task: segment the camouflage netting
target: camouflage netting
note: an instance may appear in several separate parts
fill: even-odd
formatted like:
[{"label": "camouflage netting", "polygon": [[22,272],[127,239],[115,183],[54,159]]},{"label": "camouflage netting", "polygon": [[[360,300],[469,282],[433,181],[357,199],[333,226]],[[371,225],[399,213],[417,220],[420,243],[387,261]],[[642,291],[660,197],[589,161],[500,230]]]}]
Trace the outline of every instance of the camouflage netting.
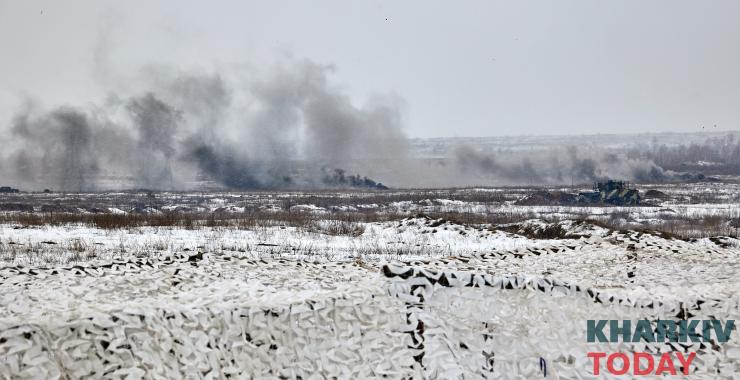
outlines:
[{"label": "camouflage netting", "polygon": [[51,269],[1,268],[2,283],[0,324],[0,378],[225,378],[365,378],[369,377],[408,378],[420,372],[410,349],[410,335],[403,333],[403,303],[388,295],[385,287],[365,270],[348,264],[250,260],[226,256],[195,255],[155,260],[134,259],[101,266],[81,266]]},{"label": "camouflage netting", "polygon": [[610,293],[541,277],[523,276],[497,276],[481,272],[464,272],[451,270],[435,271],[419,266],[397,264],[384,266],[383,273],[392,280],[391,293],[406,302],[414,347],[424,354],[420,359],[426,377],[450,379],[459,378],[593,378],[593,362],[587,356],[587,352],[649,352],[656,357],[665,352],[697,352],[690,370],[692,378],[719,378],[734,379],[740,371],[740,340],[735,330],[730,341],[725,343],[586,343],[586,320],[632,320],[633,324],[642,319],[702,319],[737,320],[740,315],[740,299],[736,296],[729,299],[696,298],[687,303],[676,300],[662,300],[658,297],[621,298]]},{"label": "camouflage netting", "polygon": [[[733,319],[740,317],[740,252],[734,239],[681,241],[643,233],[612,231],[581,223],[562,222],[563,237],[470,255],[375,265],[368,261],[256,259],[237,253],[157,254],[145,259],[132,257],[122,260],[97,259],[84,265],[61,267],[0,266],[0,378],[333,378],[542,378],[546,368],[548,378],[591,378],[592,365],[586,352],[697,352],[691,371],[693,378],[731,378],[740,372],[740,341],[735,330],[730,341],[688,344],[586,343],[586,320]],[[534,238],[549,235],[552,225],[536,221],[510,227]]]}]

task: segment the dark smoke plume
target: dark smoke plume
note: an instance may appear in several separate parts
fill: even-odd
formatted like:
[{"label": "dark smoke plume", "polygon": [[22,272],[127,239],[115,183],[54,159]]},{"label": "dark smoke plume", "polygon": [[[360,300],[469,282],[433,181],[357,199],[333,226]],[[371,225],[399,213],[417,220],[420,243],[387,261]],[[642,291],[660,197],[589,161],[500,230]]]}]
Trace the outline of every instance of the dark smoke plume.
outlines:
[{"label": "dark smoke plume", "polygon": [[135,178],[138,186],[146,188],[155,188],[159,187],[172,188],[173,182],[172,164],[171,160],[176,153],[177,146],[175,141],[178,125],[181,121],[181,113],[157,98],[151,92],[142,97],[131,99],[126,107],[130,113],[138,134],[135,154],[136,168]]},{"label": "dark smoke plume", "polygon": [[171,70],[150,70],[153,74],[149,86],[137,94],[112,94],[105,103],[85,108],[61,108],[49,111],[29,106],[17,113],[12,126],[13,151],[7,157],[13,164],[0,167],[5,177],[27,187],[79,191],[111,187],[111,178],[123,181],[117,186],[156,189],[179,189],[195,187],[201,179],[215,181],[226,188],[247,189],[338,187],[382,188],[373,180],[358,174],[327,180],[325,168],[337,168],[354,173],[364,173],[367,167],[406,159],[406,139],[401,129],[399,100],[391,97],[375,99],[364,106],[358,106],[327,80],[332,68],[307,61],[293,61],[246,83],[236,80],[228,81],[221,75],[185,74],[173,75]]},{"label": "dark smoke plume", "polygon": [[235,159],[233,155],[225,152],[216,152],[214,148],[207,145],[199,145],[186,155],[196,162],[200,170],[221,183],[230,188],[241,189],[261,189],[265,187],[254,175],[255,168],[244,161],[239,161]]},{"label": "dark smoke plume", "polygon": [[17,115],[13,121],[12,132],[16,139],[17,146],[22,148],[14,155],[15,169],[15,175],[25,177],[38,182],[55,184],[61,188],[79,191],[92,189],[94,185],[88,181],[100,171],[92,149],[94,141],[93,131],[86,114],[76,109],[64,107],[59,108],[39,117],[35,117],[27,112]]}]

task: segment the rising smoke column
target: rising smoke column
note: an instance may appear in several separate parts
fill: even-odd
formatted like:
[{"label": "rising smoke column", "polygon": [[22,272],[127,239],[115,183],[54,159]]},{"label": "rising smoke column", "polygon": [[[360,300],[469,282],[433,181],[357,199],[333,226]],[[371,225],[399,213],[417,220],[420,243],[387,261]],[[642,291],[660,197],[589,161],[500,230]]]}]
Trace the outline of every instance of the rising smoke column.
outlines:
[{"label": "rising smoke column", "polygon": [[[15,119],[12,139],[20,147],[13,152],[15,177],[36,188],[48,186],[63,190],[88,190],[94,188],[97,173],[131,177],[132,186],[155,189],[180,188],[198,172],[230,188],[243,189],[259,189],[326,186],[325,173],[335,169],[346,169],[349,175],[359,174],[366,169],[380,166],[377,161],[388,162],[406,155],[406,138],[401,129],[399,99],[392,97],[376,97],[363,106],[357,106],[328,80],[332,67],[304,60],[289,62],[265,73],[255,72],[254,78],[245,83],[225,74],[208,75],[185,73],[160,75],[149,81],[151,86],[135,91],[142,95],[130,96],[124,93],[113,93],[108,97],[115,100],[83,108],[67,108],[50,111],[20,111]],[[360,181],[348,181],[349,186],[375,181]]]},{"label": "rising smoke column", "polygon": [[136,148],[132,153],[132,160],[135,164],[135,178],[138,186],[146,188],[161,189],[173,189],[172,159],[176,153],[176,144],[175,137],[181,118],[181,113],[159,99],[152,92],[143,96],[131,99],[126,108],[130,113],[138,134]]},{"label": "rising smoke column", "polygon": [[362,107],[355,106],[348,97],[329,83],[328,75],[333,68],[308,61],[298,61],[286,66],[277,67],[272,73],[252,82],[246,89],[249,106],[244,114],[231,118],[236,121],[229,132],[232,138],[208,141],[193,145],[185,156],[211,177],[231,187],[247,189],[324,186],[325,170],[340,168],[361,171],[368,169],[368,160],[378,159],[389,160],[406,155],[405,137],[401,130],[400,111],[394,98],[375,100]]},{"label": "rising smoke column", "polygon": [[15,177],[21,176],[64,189],[76,191],[91,190],[95,186],[88,181],[99,171],[97,159],[93,153],[93,132],[88,117],[84,112],[70,107],[62,107],[40,116],[32,115],[33,110],[29,107],[15,117],[12,126],[12,133],[20,150],[16,152],[14,159],[16,172]]}]

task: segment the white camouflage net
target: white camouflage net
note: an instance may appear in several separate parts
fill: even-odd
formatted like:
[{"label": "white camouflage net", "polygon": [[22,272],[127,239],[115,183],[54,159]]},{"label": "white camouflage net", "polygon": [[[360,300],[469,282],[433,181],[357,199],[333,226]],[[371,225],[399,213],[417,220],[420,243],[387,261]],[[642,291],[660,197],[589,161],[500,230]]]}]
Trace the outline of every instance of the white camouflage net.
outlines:
[{"label": "white camouflage net", "polygon": [[389,265],[383,268],[385,275],[393,279],[390,292],[406,302],[414,328],[409,329],[417,348],[424,352],[422,363],[426,377],[443,379],[484,378],[544,378],[593,378],[593,362],[587,356],[587,352],[649,352],[655,356],[668,352],[696,352],[697,356],[691,367],[691,378],[718,378],[735,379],[740,372],[740,340],[735,330],[730,341],[722,344],[710,343],[586,343],[586,320],[632,320],[633,324],[642,319],[738,319],[740,312],[739,297],[723,300],[705,299],[689,304],[681,302],[665,302],[654,299],[621,299],[605,293],[540,277],[518,276],[498,276],[482,273],[447,271],[438,272],[402,265]]},{"label": "white camouflage net", "polygon": [[[39,267],[14,263],[0,267],[0,378],[346,378],[544,378],[543,361],[549,378],[593,378],[588,351],[621,352],[698,352],[691,370],[692,378],[732,378],[740,373],[740,347],[736,330],[727,344],[659,345],[586,343],[586,319],[736,319],[740,316],[740,253],[734,242],[680,241],[634,232],[615,232],[584,224],[561,222],[576,237],[541,241],[483,228],[463,228],[452,223],[425,219],[409,219],[396,226],[384,225],[377,239],[396,244],[409,237],[422,236],[417,245],[452,251],[450,257],[379,264],[372,261],[318,260],[259,259],[247,253],[152,254],[145,259],[125,256],[119,260],[102,255],[84,265]],[[330,248],[343,239],[326,239],[318,242]],[[9,230],[17,242],[23,231]]]},{"label": "white camouflage net", "polygon": [[[373,377],[404,378],[420,372],[410,349],[410,336],[402,332],[402,303],[389,296],[376,275],[369,280],[358,277],[367,275],[366,271],[348,264],[310,263],[279,261],[268,262],[206,255],[204,259],[178,258],[166,261],[136,260],[114,263],[107,267],[82,267],[41,270],[6,268],[2,270],[4,310],[0,322],[0,377],[7,378],[142,378],[362,378]],[[48,289],[47,293],[6,291],[15,284],[37,289]],[[314,272],[331,272],[323,279]]]}]

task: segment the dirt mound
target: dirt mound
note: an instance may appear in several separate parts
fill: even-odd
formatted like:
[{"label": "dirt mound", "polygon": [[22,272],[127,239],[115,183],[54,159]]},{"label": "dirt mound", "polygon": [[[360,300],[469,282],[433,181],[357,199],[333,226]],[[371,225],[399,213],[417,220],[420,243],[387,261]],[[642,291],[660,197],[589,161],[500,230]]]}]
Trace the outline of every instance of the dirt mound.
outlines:
[{"label": "dirt mound", "polygon": [[517,205],[533,206],[538,205],[566,205],[575,204],[577,201],[577,196],[574,194],[558,191],[537,191],[513,203]]},{"label": "dirt mound", "polygon": [[0,211],[12,211],[29,212],[33,212],[34,210],[33,206],[29,204],[19,203],[0,203]]},{"label": "dirt mound", "polygon": [[658,190],[650,189],[645,192],[645,198],[654,198],[663,200],[668,199],[671,197],[667,194],[663,192]]},{"label": "dirt mound", "polygon": [[497,229],[507,232],[527,237],[527,238],[536,240],[545,239],[555,239],[580,238],[581,235],[572,233],[562,222],[549,223],[539,220],[531,220],[520,223],[516,223],[498,226]]}]

